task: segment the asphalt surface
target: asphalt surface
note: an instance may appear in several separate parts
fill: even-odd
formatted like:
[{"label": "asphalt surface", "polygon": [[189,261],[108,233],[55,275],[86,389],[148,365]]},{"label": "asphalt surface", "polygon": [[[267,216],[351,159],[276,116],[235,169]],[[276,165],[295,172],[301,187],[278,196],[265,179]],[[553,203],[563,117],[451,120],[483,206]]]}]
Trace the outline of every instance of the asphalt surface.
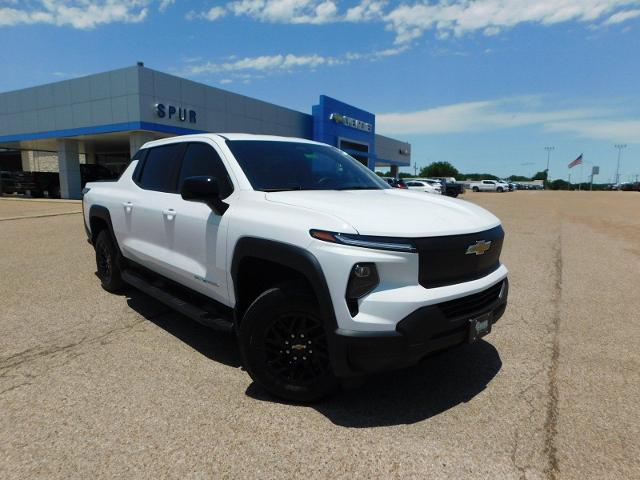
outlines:
[{"label": "asphalt surface", "polygon": [[465,198],[485,206],[502,218],[507,235],[502,258],[510,270],[511,291],[508,309],[486,340],[432,358],[412,369],[372,377],[366,384],[313,406],[290,405],[271,398],[258,389],[242,369],[234,338],[207,330],[134,291],[118,296],[103,292],[95,275],[93,252],[85,238],[78,204],[0,200],[0,478],[339,478],[640,479],[640,194],[633,192],[525,192],[466,194]]}]

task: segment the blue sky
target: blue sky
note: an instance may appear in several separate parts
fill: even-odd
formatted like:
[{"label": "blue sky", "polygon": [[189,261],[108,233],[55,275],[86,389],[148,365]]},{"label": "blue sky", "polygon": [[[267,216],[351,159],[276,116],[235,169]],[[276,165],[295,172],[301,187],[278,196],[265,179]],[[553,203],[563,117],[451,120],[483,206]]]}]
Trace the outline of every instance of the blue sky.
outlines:
[{"label": "blue sky", "polygon": [[[193,0],[0,0],[0,60],[4,68],[0,80],[0,92],[145,62],[147,66],[310,113],[320,94],[327,94],[377,114],[377,132],[412,142],[412,158],[420,166],[439,159],[449,161],[462,171],[530,175],[546,167],[545,146],[553,145],[550,174],[552,178],[567,178],[567,163],[583,152],[586,162],[601,166],[600,181],[609,181],[615,173],[616,143],[626,143],[621,169],[622,181],[640,172],[640,0],[407,0],[400,2],[373,0],[241,0],[219,1]],[[574,180],[580,177],[579,166],[571,171]]]}]

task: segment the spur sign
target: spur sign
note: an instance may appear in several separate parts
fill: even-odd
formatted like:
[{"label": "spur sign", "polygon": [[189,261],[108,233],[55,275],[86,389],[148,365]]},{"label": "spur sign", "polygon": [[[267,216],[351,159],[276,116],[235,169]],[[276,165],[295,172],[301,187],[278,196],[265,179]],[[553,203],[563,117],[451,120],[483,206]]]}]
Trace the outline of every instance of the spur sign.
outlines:
[{"label": "spur sign", "polygon": [[157,103],[154,108],[156,115],[160,118],[166,118],[170,120],[174,119],[181,122],[186,122],[194,124],[197,123],[197,114],[195,110],[179,107],[172,105],[166,105],[162,103]]}]

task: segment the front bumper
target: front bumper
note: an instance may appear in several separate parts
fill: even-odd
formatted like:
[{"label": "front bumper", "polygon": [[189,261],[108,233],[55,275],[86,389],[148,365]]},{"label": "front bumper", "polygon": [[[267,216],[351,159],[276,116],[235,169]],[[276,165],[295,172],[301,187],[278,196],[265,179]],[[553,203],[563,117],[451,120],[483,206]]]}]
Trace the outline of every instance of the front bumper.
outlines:
[{"label": "front bumper", "polygon": [[470,320],[488,313],[491,326],[503,315],[507,305],[508,289],[508,281],[505,277],[501,282],[473,295],[450,301],[422,307],[412,312],[398,323],[395,331],[371,332],[352,331],[337,329],[332,342],[334,350],[333,363],[335,374],[339,377],[348,377],[406,367],[416,364],[428,354],[457,346],[466,343],[469,337]]}]

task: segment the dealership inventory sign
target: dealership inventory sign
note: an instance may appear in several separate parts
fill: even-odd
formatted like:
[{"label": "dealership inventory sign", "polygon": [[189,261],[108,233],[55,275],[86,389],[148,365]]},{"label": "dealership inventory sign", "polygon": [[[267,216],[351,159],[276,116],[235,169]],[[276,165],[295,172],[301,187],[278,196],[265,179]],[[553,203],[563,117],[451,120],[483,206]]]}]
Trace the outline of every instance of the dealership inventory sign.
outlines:
[{"label": "dealership inventory sign", "polygon": [[373,132],[373,124],[369,123],[344,115],[337,113],[332,113],[329,118],[335,122],[341,124],[366,132]]},{"label": "dealership inventory sign", "polygon": [[166,105],[161,103],[155,104],[155,109],[156,115],[160,118],[167,118],[170,120],[174,119],[182,122],[186,122],[195,124],[197,122],[197,118],[196,111],[190,109],[179,107],[172,105]]}]

